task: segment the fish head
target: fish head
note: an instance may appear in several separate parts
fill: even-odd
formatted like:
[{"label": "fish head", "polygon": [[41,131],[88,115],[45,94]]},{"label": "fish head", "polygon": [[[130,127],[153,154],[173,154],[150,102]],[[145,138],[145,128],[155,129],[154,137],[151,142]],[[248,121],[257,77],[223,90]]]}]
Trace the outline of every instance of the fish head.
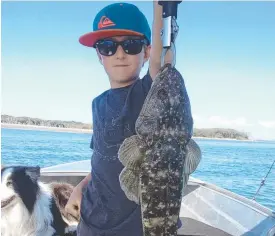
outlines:
[{"label": "fish head", "polygon": [[136,130],[137,134],[141,136],[147,140],[153,140],[155,136],[159,136],[161,132],[164,128],[167,123],[173,123],[173,128],[178,127],[176,128],[182,130],[188,134],[186,135],[190,138],[193,127],[193,121],[191,113],[190,101],[185,87],[184,81],[181,75],[177,69],[168,64],[161,68],[160,72],[157,75],[152,84],[152,86],[146,98],[143,106],[139,116],[136,123]]}]

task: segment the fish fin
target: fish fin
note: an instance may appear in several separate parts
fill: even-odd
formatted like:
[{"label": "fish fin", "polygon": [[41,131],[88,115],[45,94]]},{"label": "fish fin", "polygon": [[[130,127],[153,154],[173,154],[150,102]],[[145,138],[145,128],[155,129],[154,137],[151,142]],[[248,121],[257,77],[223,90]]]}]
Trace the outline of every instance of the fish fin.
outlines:
[{"label": "fish fin", "polygon": [[190,175],[188,174],[183,174],[182,179],[183,177],[183,181],[182,192],[181,190],[182,194],[182,198],[183,197],[185,196],[187,192],[185,191],[187,191],[187,187]]},{"label": "fish fin", "polygon": [[138,204],[139,204],[140,195],[139,180],[139,174],[138,172],[133,170],[134,169],[129,169],[125,167],[122,171],[119,176],[120,185],[126,196],[129,200],[133,201]]},{"label": "fish fin", "polygon": [[125,194],[129,200],[133,201],[138,204],[139,202],[140,189],[139,188],[139,176],[140,172],[141,164],[145,155],[143,149],[146,145],[137,135],[133,135],[125,139],[119,149],[118,153],[118,157],[121,162],[124,166],[124,168],[119,176],[120,185]]},{"label": "fish fin", "polygon": [[188,175],[192,174],[195,171],[201,160],[201,156],[202,156],[200,148],[198,144],[192,139],[191,138],[186,147],[186,156],[184,166],[184,173]]},{"label": "fish fin", "polygon": [[120,161],[125,167],[130,168],[136,168],[137,165],[140,166],[140,164],[143,159],[144,153],[143,155],[142,149],[145,145],[140,138],[136,135],[132,135],[132,136],[125,139],[121,145],[118,151],[118,157]]}]

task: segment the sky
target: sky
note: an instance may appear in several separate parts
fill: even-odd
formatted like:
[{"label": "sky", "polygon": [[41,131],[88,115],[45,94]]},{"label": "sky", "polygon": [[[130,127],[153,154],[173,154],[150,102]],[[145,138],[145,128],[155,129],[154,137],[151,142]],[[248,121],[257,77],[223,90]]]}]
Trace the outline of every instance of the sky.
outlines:
[{"label": "sky", "polygon": [[[275,139],[275,2],[225,2],[219,1],[207,2],[183,1],[178,8],[178,18],[179,32],[176,42],[177,51],[176,60],[176,67],[183,75],[187,89],[190,98],[195,128],[232,128],[249,133],[251,138],[260,139]],[[80,36],[91,31],[94,18],[97,12],[110,3],[106,1],[97,2],[93,1],[89,2],[10,2],[4,1],[2,5],[2,94],[2,114],[58,120],[71,120],[92,123],[91,103],[94,98],[110,87],[108,79],[103,67],[99,62],[95,50],[84,46],[77,42]],[[150,25],[152,24],[153,3],[145,1],[134,2],[147,18]],[[141,72],[142,77],[148,69],[148,63]]]}]

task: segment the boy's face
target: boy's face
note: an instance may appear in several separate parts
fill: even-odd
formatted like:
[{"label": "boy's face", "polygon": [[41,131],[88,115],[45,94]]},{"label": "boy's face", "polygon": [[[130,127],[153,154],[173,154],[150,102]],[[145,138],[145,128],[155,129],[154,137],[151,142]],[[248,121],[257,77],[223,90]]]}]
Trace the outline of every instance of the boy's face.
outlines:
[{"label": "boy's face", "polygon": [[[150,50],[150,46],[147,46],[140,41],[136,41],[135,39],[140,39],[139,37],[133,36],[118,36],[109,38],[102,41],[101,44],[96,47],[98,56],[100,61],[109,77],[112,88],[124,87],[132,83],[139,75],[142,68],[144,64],[149,58]],[[125,42],[124,47],[125,45],[126,53],[120,44],[115,52],[115,47],[113,42]],[[126,41],[132,39],[132,41]]]}]

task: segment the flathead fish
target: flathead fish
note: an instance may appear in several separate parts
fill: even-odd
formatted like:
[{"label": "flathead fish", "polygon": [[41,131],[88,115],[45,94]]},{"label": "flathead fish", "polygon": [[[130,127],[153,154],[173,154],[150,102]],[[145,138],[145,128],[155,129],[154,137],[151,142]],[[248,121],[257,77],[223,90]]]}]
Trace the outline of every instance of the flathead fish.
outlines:
[{"label": "flathead fish", "polygon": [[150,90],[146,98],[135,125],[136,135],[126,138],[119,149],[118,156],[124,167],[119,177],[121,187],[129,199],[141,205],[143,231],[145,236],[172,236],[177,235],[178,226],[177,223],[179,216],[182,197],[185,188],[190,174],[196,170],[201,158],[201,152],[199,147],[192,138],[193,132],[193,121],[190,103],[183,78],[177,70],[169,64],[161,68],[153,82]]}]

